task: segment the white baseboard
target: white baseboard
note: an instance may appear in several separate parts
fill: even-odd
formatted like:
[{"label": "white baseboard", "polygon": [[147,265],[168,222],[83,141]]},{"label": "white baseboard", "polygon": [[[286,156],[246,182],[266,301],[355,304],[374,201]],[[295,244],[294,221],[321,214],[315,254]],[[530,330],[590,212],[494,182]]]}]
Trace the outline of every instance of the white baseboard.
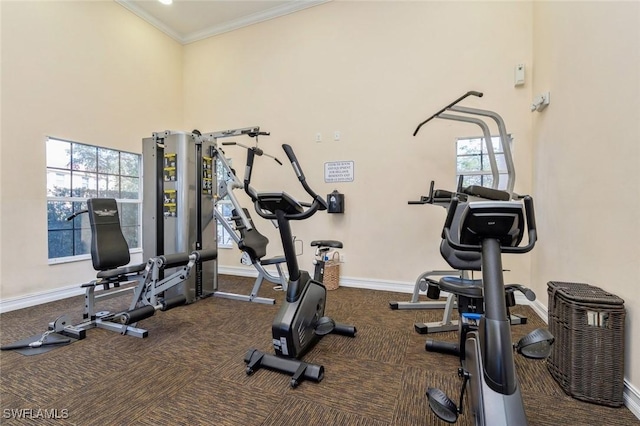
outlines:
[{"label": "white baseboard", "polygon": [[[78,285],[67,286],[56,289],[8,299],[0,299],[0,313],[8,312],[83,294],[84,290]],[[387,280],[376,280],[361,278],[340,277],[340,286],[375,290],[406,293],[411,294],[413,291],[415,283],[411,282],[403,282]],[[223,274],[246,277],[257,277],[257,273],[256,269],[252,267],[230,266],[219,266],[218,273]],[[542,308],[532,305],[538,314],[546,321],[546,307],[542,305]],[[531,304],[522,294],[516,294],[516,301],[520,304]]]},{"label": "white baseboard", "polygon": [[[67,286],[56,289],[8,299],[0,299],[0,313],[3,313],[79,295],[84,294],[84,290],[78,285]],[[402,282],[387,280],[375,280],[362,278],[340,277],[340,285],[346,287],[405,293],[412,294],[415,283],[411,282]],[[625,379],[624,396],[624,405],[640,420],[640,391]],[[526,299],[522,294],[516,293],[516,303],[530,306],[544,321],[548,323],[548,314],[547,307],[538,300],[532,302]],[[252,267],[219,266],[218,273],[223,274],[247,277],[257,277],[257,271]]]},{"label": "white baseboard", "polygon": [[71,297],[84,294],[84,289],[81,288],[81,284],[62,287],[55,289],[7,299],[0,299],[0,314],[3,313],[34,306]]},{"label": "white baseboard", "polygon": [[257,277],[258,273],[256,269],[252,267],[225,266],[219,265],[218,268],[218,274],[222,274],[229,275],[247,277]]},{"label": "white baseboard", "polygon": [[625,378],[624,385],[623,398],[625,406],[640,420],[640,391],[636,388],[629,382]]},{"label": "white baseboard", "polygon": [[393,281],[387,280],[376,280],[360,278],[356,278],[340,277],[340,286],[373,290],[387,291],[407,293],[411,294],[413,291],[415,283]]},{"label": "white baseboard", "polygon": [[[522,295],[524,299],[528,302],[529,306],[533,309],[544,322],[548,324],[548,308],[538,300],[533,301],[533,302],[526,300],[523,295]],[[519,301],[517,296],[516,299],[519,303],[524,303]]]}]

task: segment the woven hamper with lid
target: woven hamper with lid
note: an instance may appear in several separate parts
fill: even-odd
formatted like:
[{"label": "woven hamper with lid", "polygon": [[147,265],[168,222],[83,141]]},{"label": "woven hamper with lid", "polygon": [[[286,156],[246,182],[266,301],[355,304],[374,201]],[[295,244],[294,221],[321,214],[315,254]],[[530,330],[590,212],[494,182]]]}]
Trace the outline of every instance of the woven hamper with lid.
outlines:
[{"label": "woven hamper with lid", "polygon": [[623,405],[624,375],[624,325],[625,317],[624,300],[597,287],[588,284],[552,281],[548,283],[549,311],[549,330],[556,338],[547,362],[548,369],[565,393],[577,399],[598,404],[617,407]]},{"label": "woven hamper with lid", "polygon": [[335,258],[335,253],[333,259],[325,262],[324,267],[324,272],[323,283],[327,290],[335,290],[339,288],[340,270],[340,265],[339,258],[337,261]]}]

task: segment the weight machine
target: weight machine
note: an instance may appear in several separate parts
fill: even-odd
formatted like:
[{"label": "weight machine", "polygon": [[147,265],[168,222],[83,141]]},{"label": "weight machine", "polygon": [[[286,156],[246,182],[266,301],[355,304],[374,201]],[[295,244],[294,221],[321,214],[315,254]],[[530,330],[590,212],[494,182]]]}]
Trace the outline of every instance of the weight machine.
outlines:
[{"label": "weight machine", "polygon": [[[150,138],[144,138],[142,142],[143,162],[143,186],[144,190],[142,226],[143,230],[143,257],[147,258],[216,248],[216,230],[213,218],[214,181],[212,159],[207,155],[212,143],[197,132],[168,131],[154,132]],[[207,262],[198,261],[194,266],[196,272],[182,283],[168,291],[168,297],[183,295],[188,304],[212,294],[217,284],[217,262],[215,258]],[[171,268],[164,273],[173,273]]]},{"label": "weight machine", "polygon": [[[512,137],[507,133],[505,123],[499,114],[491,111],[459,106],[458,103],[470,96],[482,97],[483,93],[475,91],[470,91],[452,102],[419,124],[413,133],[414,137],[423,125],[435,118],[474,124],[480,127],[487,150],[492,179],[491,188],[474,185],[467,187],[463,187],[463,176],[460,176],[456,192],[440,189],[434,189],[434,181],[430,185],[429,194],[416,201],[408,201],[409,205],[426,204],[438,205],[447,209],[452,198],[456,196],[465,200],[489,200],[506,201],[513,198],[519,198],[512,193],[515,182],[515,169],[510,147]],[[388,303],[392,309],[444,309],[442,320],[438,322],[426,323],[414,323],[414,329],[421,334],[427,334],[446,331],[452,331],[458,329],[458,320],[452,320],[452,314],[457,305],[457,300],[454,295],[448,294],[446,301],[433,300],[429,301],[419,301],[420,292],[426,292],[428,298],[436,299],[440,296],[437,287],[439,279],[432,277],[455,276],[461,279],[469,279],[467,271],[459,270],[431,270],[423,273],[416,280],[411,300],[407,302],[392,301]],[[472,116],[490,117],[497,125],[500,141],[503,148],[505,164],[507,171],[507,181],[505,185],[505,191],[500,191],[500,175],[490,129],[486,122],[480,118]],[[526,318],[511,314],[511,323],[514,325],[526,323]],[[477,256],[476,262],[479,262],[479,254],[465,253],[467,257]],[[451,114],[446,111],[452,111],[459,114]]]},{"label": "weight machine", "polygon": [[[222,177],[217,183],[217,193],[214,199],[215,205],[213,211],[216,222],[224,228],[242,252],[241,262],[246,265],[251,265],[259,272],[249,295],[219,291],[216,280],[213,296],[222,298],[266,304],[276,304],[273,298],[258,297],[258,291],[265,280],[274,284],[286,292],[287,280],[281,265],[286,261],[284,255],[265,259],[267,245],[270,241],[257,230],[247,208],[242,208],[234,194],[234,190],[244,190],[244,186],[229,163],[224,152],[219,145],[219,139],[241,136],[248,136],[255,139],[255,149],[256,155],[263,155],[274,159],[278,164],[283,165],[278,159],[265,153],[262,149],[258,148],[258,137],[269,135],[269,132],[261,132],[258,126],[222,131],[204,134],[201,136],[211,142],[210,153],[214,169],[213,178]],[[227,219],[217,207],[218,202],[226,198],[231,202],[233,207],[231,222]],[[274,265],[278,274],[271,274],[264,266]],[[236,142],[222,142],[222,145],[237,145],[246,147]]]},{"label": "weight machine", "polygon": [[[215,259],[217,255],[217,249],[197,250],[190,253],[179,253],[150,257],[146,264],[128,265],[130,259],[129,248],[121,230],[116,200],[110,199],[95,198],[87,200],[87,209],[75,213],[66,220],[72,220],[79,215],[88,214],[91,228],[91,256],[94,269],[98,271],[96,279],[82,286],[85,290],[85,299],[82,323],[75,325],[66,324],[66,318],[62,321],[57,320],[49,324],[49,330],[79,340],[86,336],[86,330],[93,328],[101,328],[127,335],[142,338],[147,337],[148,331],[135,326],[137,322],[153,316],[157,310],[165,311],[186,303],[186,298],[182,293],[170,297],[169,292],[190,278],[192,269],[199,263]],[[97,301],[111,299],[132,291],[134,295],[128,310],[115,313],[96,310]],[[174,267],[174,272],[165,277],[164,273]],[[126,285],[135,281],[136,285]],[[95,291],[102,285],[102,290]]]}]

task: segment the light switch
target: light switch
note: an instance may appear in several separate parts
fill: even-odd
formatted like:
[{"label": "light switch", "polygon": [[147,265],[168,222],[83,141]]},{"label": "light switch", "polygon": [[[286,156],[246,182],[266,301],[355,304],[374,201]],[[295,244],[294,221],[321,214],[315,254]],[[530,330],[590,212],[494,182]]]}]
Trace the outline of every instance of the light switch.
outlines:
[{"label": "light switch", "polygon": [[515,72],[514,85],[517,86],[523,85],[525,82],[525,65],[523,64],[517,64],[515,68]]}]

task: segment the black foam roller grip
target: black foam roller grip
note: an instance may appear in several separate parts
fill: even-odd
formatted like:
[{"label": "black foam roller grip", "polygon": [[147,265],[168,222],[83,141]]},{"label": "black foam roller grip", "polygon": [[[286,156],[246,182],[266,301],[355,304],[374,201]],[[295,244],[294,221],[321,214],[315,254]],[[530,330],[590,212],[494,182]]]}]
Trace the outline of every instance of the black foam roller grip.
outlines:
[{"label": "black foam roller grip", "polygon": [[165,299],[164,300],[160,309],[162,311],[166,311],[175,307],[183,305],[186,303],[186,297],[183,295],[179,295],[171,298]]},{"label": "black foam roller grip", "polygon": [[459,356],[460,354],[460,349],[458,344],[454,343],[447,342],[437,341],[431,339],[427,339],[425,346],[425,350],[429,352],[436,352],[445,354],[449,354]]},{"label": "black foam roller grip", "polygon": [[444,230],[449,229],[451,228],[459,200],[457,197],[453,197],[448,208],[447,215],[443,229],[442,238],[446,240],[446,235],[444,231]]},{"label": "black foam roller grip", "polygon": [[147,305],[121,314],[120,317],[120,321],[122,324],[129,325],[131,324],[153,316],[155,312],[155,307]]},{"label": "black foam roller grip", "polygon": [[300,169],[298,161],[293,150],[291,146],[287,144],[283,144],[282,147],[291,163],[292,163],[294,170],[299,180],[303,180],[304,178],[304,174],[303,174],[301,169]]},{"label": "black foam roller grip", "polygon": [[163,268],[169,268],[186,265],[189,261],[189,253],[176,253],[174,254],[167,254],[160,256],[163,262]]},{"label": "black foam roller grip", "polygon": [[532,198],[528,196],[527,195],[524,199],[525,211],[526,215],[527,225],[530,230],[536,230],[536,225],[534,207]]},{"label": "black foam roller grip", "polygon": [[217,248],[209,248],[211,249],[206,249],[198,251],[195,251],[191,254],[195,254],[197,257],[196,261],[197,260],[202,262],[212,260],[217,258]]}]

